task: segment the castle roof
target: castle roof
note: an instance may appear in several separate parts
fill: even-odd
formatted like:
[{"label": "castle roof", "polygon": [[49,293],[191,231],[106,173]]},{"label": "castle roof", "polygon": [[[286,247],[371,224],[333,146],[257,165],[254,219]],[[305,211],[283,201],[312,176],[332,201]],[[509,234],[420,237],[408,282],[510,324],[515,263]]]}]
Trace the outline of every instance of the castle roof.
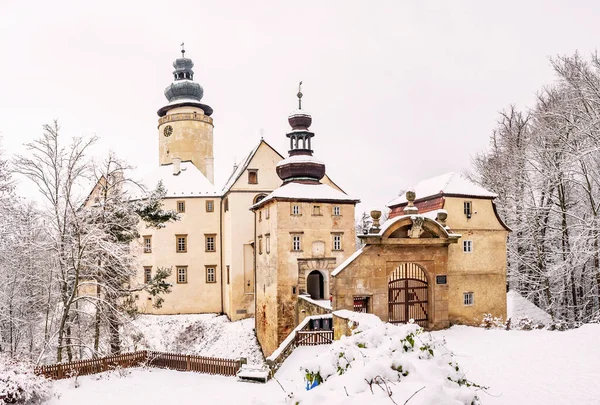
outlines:
[{"label": "castle roof", "polygon": [[248,167],[253,158],[256,154],[258,150],[263,143],[271,149],[278,155],[283,159],[283,156],[269,144],[261,138],[261,140],[240,163],[236,165],[229,178],[225,184],[222,189],[223,194],[227,193],[240,177]]},{"label": "castle roof", "polygon": [[131,198],[135,199],[144,198],[148,191],[155,189],[160,180],[167,191],[165,198],[188,197],[200,197],[219,196],[214,186],[192,162],[188,161],[180,162],[180,170],[177,175],[172,164],[168,164],[162,165],[145,176],[140,183],[140,185],[130,192]]},{"label": "castle roof", "polygon": [[251,207],[252,210],[257,209],[272,200],[284,200],[316,202],[336,202],[357,203],[361,201],[352,197],[326,184],[308,184],[292,182],[283,185],[275,190],[263,199]]},{"label": "castle roof", "polygon": [[[438,196],[454,196],[475,197],[493,199],[498,195],[489,191],[482,187],[475,184],[462,175],[454,172],[450,172],[442,175],[421,181],[415,185],[413,191],[416,193],[417,201],[424,200]],[[392,207],[405,204],[407,203],[405,192],[401,195],[388,203],[387,206]]]}]

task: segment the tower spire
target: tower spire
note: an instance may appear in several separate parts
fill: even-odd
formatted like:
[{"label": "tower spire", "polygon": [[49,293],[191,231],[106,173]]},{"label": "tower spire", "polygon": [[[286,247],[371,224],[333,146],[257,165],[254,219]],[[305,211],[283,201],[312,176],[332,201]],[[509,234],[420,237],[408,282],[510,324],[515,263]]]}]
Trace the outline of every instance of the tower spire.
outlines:
[{"label": "tower spire", "polygon": [[184,48],[184,42],[182,42],[180,46],[181,46],[182,59],[183,58],[185,58],[185,52],[186,52]]},{"label": "tower spire", "polygon": [[312,139],[315,134],[309,129],[312,122],[312,117],[307,111],[301,110],[302,88],[302,81],[299,82],[297,97],[299,109],[292,112],[288,117],[288,121],[291,127],[291,131],[286,134],[290,141],[289,157],[279,162],[276,168],[277,173],[284,183],[295,182],[309,184],[318,184],[325,174],[325,164],[313,158],[313,151],[311,145]]},{"label": "tower spire", "polygon": [[301,91],[302,81],[300,81],[299,84],[297,96],[298,97],[299,109],[300,110],[302,109],[301,104],[301,100],[303,96],[303,93]]}]

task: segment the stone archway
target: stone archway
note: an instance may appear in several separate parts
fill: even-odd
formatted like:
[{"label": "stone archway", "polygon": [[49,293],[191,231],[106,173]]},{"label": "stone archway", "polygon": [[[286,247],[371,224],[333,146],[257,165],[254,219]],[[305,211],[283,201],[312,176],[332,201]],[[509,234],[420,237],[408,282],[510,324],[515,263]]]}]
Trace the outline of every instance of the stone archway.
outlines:
[{"label": "stone archway", "polygon": [[324,277],[322,273],[317,270],[313,270],[308,274],[306,282],[307,293],[310,294],[312,299],[321,300],[325,299],[325,288]]},{"label": "stone archway", "polygon": [[308,293],[308,276],[315,271],[317,271],[323,275],[323,299],[330,299],[330,273],[336,266],[336,258],[322,258],[298,258],[298,288],[300,293]]},{"label": "stone archway", "polygon": [[411,319],[420,326],[427,327],[429,318],[428,312],[428,284],[427,275],[424,269],[416,263],[402,263],[388,276],[388,322],[393,323],[406,323]]}]

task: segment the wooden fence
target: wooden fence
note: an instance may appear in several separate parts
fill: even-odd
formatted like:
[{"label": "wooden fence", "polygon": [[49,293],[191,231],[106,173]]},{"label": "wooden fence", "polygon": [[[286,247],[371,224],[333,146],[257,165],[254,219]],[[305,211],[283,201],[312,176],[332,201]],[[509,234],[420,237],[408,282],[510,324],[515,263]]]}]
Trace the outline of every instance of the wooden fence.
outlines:
[{"label": "wooden fence", "polygon": [[297,346],[311,346],[316,345],[329,344],[333,342],[334,335],[332,330],[320,330],[316,331],[304,330],[300,330],[296,332],[295,342]]},{"label": "wooden fence", "polygon": [[145,365],[149,367],[163,368],[181,371],[191,371],[216,375],[235,376],[243,361],[239,360],[226,359],[149,351],[138,351],[140,352],[127,353],[95,359],[74,361],[76,362],[40,366],[35,369],[36,374],[55,380],[84,375],[94,374],[119,368],[126,368],[137,367]]},{"label": "wooden fence", "polygon": [[242,360],[225,359],[210,357],[206,357],[149,351],[147,356],[149,366],[160,368],[164,368],[181,371],[191,371],[216,375],[235,376],[237,372],[241,367]]}]

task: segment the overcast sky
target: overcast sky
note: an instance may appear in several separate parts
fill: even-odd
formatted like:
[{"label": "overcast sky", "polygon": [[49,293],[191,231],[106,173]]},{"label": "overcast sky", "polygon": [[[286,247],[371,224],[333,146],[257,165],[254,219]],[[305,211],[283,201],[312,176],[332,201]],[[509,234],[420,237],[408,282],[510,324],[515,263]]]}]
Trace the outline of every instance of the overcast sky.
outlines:
[{"label": "overcast sky", "polygon": [[499,111],[513,103],[522,109],[533,104],[535,92],[555,79],[547,58],[558,54],[593,53],[600,37],[600,2],[596,1],[404,1],[160,1],[118,1],[86,2],[0,0],[0,131],[7,154],[22,153],[24,143],[40,136],[42,125],[58,118],[65,136],[97,135],[101,139],[94,151],[99,157],[111,149],[146,173],[158,164],[157,110],[167,102],[162,91],[172,80],[172,61],[178,57],[182,40],[195,64],[195,78],[204,88],[203,102],[213,107],[216,183],[222,185],[230,173],[235,159],[240,161],[259,140],[262,128],[265,140],[287,156],[287,116],[296,106],[297,81],[303,80],[303,107],[313,115],[315,157],[326,162],[328,175],[348,193],[362,199],[361,210],[381,205],[394,198],[402,187],[445,172],[469,170],[471,157],[486,148]]}]

